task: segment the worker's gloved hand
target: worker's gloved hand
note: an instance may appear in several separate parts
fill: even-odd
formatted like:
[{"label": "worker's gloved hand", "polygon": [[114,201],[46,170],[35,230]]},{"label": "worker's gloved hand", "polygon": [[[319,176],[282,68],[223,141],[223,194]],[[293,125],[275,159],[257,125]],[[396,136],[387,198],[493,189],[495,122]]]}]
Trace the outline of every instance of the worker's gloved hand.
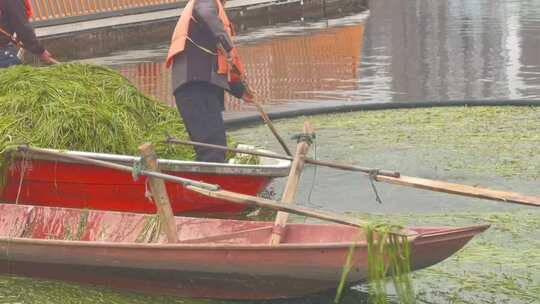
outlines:
[{"label": "worker's gloved hand", "polygon": [[46,50],[40,55],[40,60],[44,63],[48,65],[50,65],[58,63],[55,59],[52,58],[50,53]]},{"label": "worker's gloved hand", "polygon": [[254,97],[250,90],[246,88],[244,84],[243,83],[239,81],[234,81],[236,82],[229,82],[230,91],[229,91],[231,94],[237,98],[241,99],[248,103],[253,103]]}]

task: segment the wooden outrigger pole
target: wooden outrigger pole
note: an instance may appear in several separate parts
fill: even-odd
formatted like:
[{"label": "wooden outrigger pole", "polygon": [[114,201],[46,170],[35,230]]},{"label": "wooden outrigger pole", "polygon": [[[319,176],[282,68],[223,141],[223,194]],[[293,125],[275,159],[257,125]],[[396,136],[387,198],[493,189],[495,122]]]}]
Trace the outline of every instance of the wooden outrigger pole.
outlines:
[{"label": "wooden outrigger pole", "polygon": [[[469,197],[519,204],[524,205],[540,207],[540,197],[531,196],[509,191],[502,191],[447,182],[401,175],[399,172],[362,167],[345,164],[340,164],[322,160],[316,160],[306,157],[304,162],[312,164],[343,170],[360,172],[371,176],[375,181],[388,183],[403,186],[432,191]],[[189,141],[179,140],[171,137],[166,141],[169,143],[196,146],[201,146],[214,149],[219,149],[237,153],[241,153],[279,159],[292,160],[293,158],[289,156],[244,149],[232,148]]]}]

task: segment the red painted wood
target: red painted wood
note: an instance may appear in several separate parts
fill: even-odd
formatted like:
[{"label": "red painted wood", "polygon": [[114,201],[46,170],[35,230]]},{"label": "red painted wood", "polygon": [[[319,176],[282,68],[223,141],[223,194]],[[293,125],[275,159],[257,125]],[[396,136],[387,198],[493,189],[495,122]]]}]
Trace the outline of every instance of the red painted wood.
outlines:
[{"label": "red painted wood", "polygon": [[[72,208],[83,208],[116,211],[124,211],[142,213],[156,213],[156,206],[145,197],[145,188],[146,177],[141,177],[135,182],[130,174],[110,169],[80,164],[56,162],[40,160],[26,160],[23,181],[20,191],[18,203],[25,204]],[[246,211],[246,206],[241,205],[210,198],[188,191],[181,185],[167,182],[166,187],[171,200],[174,214],[187,213],[236,213]],[[220,185],[223,189],[255,196],[268,185],[272,178],[267,176],[252,176],[182,173],[164,171],[164,173]],[[22,162],[17,159],[9,170],[7,183],[0,197],[0,201],[12,203],[16,201],[20,183]]]},{"label": "red painted wood", "polygon": [[[347,279],[347,284],[354,284],[365,280],[367,275],[367,245],[364,238],[356,228],[341,225],[295,224],[286,225],[288,232],[282,243],[275,246],[267,244],[271,234],[271,222],[244,221],[220,219],[176,217],[180,243],[166,243],[164,234],[152,243],[139,242],[141,235],[146,235],[148,220],[154,216],[141,214],[6,204],[0,204],[0,274],[11,274],[30,277],[46,278],[132,290],[181,296],[226,299],[266,299],[296,297],[334,289],[338,286],[343,266],[351,247],[355,246],[352,262],[353,267]],[[453,228],[447,227],[407,227],[420,235],[411,242],[411,265],[413,270],[424,268],[439,262],[454,254],[476,235],[487,229],[487,224],[468,227]],[[190,244],[190,240],[229,234],[242,231],[247,233],[204,243]]]}]

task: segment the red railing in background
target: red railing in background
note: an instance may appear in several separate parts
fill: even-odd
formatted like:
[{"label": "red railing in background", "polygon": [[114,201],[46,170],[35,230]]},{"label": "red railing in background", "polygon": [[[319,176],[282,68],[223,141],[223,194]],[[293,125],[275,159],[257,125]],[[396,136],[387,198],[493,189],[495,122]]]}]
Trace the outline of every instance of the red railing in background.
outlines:
[{"label": "red railing in background", "polygon": [[[362,24],[325,30],[311,34],[269,40],[255,45],[243,45],[239,47],[240,55],[246,67],[248,74],[248,80],[257,93],[257,99],[264,104],[324,98],[324,92],[333,92],[345,89],[354,89],[362,46],[364,28]],[[116,68],[145,93],[152,96],[170,105],[174,105],[174,99],[171,92],[170,75],[170,70],[165,68],[162,62],[155,63],[150,62],[123,66]],[[227,98],[225,110],[234,112],[243,110],[245,106],[233,98]]]},{"label": "red railing in background", "polygon": [[130,80],[136,87],[147,95],[155,98],[167,104],[171,105],[175,104],[172,94],[170,76],[170,70],[166,68],[163,63],[147,62],[145,63],[140,63],[132,65],[122,66],[116,69]]},{"label": "red railing in background", "polygon": [[166,4],[186,2],[184,0],[30,0],[34,14],[33,21],[42,21],[70,17],[89,15],[109,12],[120,11],[129,9],[149,7]]}]

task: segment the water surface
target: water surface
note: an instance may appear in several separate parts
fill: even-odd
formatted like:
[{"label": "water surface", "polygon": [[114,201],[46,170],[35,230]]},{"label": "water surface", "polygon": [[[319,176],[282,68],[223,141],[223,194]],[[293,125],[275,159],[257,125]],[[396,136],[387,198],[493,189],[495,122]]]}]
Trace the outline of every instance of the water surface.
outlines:
[{"label": "water surface", "polygon": [[[501,0],[455,1],[449,3],[425,0],[405,1],[386,1],[371,1],[369,12],[344,11],[341,16],[321,17],[317,19],[303,19],[269,25],[242,27],[238,39],[241,54],[247,66],[249,80],[257,92],[259,100],[273,110],[291,109],[306,106],[351,103],[485,99],[540,99],[540,1]],[[70,58],[112,66],[125,74],[144,91],[169,104],[173,104],[169,80],[170,74],[162,65],[168,46],[168,35],[159,35],[144,45],[137,41],[131,45],[122,40],[119,49],[110,48],[108,52],[101,50],[97,56],[86,55],[82,58]],[[227,102],[227,115],[232,117],[236,113],[254,110],[232,99]],[[106,42],[110,46],[116,40],[109,38]]]}]

